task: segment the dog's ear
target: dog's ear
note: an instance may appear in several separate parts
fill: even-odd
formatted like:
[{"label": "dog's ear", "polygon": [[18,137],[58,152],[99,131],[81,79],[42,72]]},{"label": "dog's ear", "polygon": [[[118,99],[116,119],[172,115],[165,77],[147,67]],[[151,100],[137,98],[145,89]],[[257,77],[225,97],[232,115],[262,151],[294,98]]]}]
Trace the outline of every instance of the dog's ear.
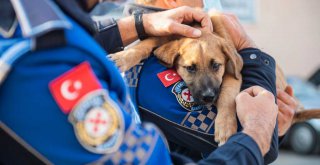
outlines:
[{"label": "dog's ear", "polygon": [[240,79],[241,75],[241,71],[243,66],[243,61],[241,56],[239,55],[234,47],[227,43],[224,43],[222,47],[222,52],[226,55],[227,59],[226,68],[226,72],[234,76],[236,79]]},{"label": "dog's ear", "polygon": [[219,36],[229,41],[231,41],[230,37],[226,30],[222,19],[223,15],[217,12],[213,12],[209,13],[213,28],[213,32]]},{"label": "dog's ear", "polygon": [[175,41],[171,41],[161,46],[154,51],[154,55],[167,67],[169,68],[173,67],[175,61],[179,55],[179,51],[180,45],[181,42],[178,40],[173,40]]}]

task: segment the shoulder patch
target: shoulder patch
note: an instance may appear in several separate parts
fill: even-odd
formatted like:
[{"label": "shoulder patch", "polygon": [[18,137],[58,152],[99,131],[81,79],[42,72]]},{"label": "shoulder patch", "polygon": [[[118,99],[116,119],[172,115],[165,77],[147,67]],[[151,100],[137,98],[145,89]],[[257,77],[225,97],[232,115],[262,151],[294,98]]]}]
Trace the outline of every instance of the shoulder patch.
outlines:
[{"label": "shoulder patch", "polygon": [[179,81],[174,85],[172,89],[172,93],[175,95],[177,100],[181,106],[185,109],[189,111],[197,111],[202,109],[203,107],[204,106],[195,104],[193,96],[192,97],[191,93],[186,84],[184,81]]},{"label": "shoulder patch", "polygon": [[102,154],[111,153],[118,149],[123,139],[124,135],[124,120],[120,108],[109,96],[107,90],[100,89],[89,93],[81,99],[77,105],[73,109],[69,115],[69,120],[72,124],[77,138],[81,145],[88,150],[94,153]]},{"label": "shoulder patch", "polygon": [[81,98],[81,97],[94,90],[99,89],[101,88],[101,84],[100,84],[89,63],[88,62],[84,62],[66,72],[54,80],[50,82],[49,87],[52,95],[59,106],[64,113],[68,114],[70,111],[74,106]]}]

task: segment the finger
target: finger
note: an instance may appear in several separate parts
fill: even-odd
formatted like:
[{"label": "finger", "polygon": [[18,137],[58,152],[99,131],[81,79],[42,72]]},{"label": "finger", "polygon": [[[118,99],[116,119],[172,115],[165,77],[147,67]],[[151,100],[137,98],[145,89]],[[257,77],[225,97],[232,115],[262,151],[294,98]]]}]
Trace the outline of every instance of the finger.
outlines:
[{"label": "finger", "polygon": [[293,97],[292,97],[288,94],[282,90],[278,89],[277,92],[277,98],[282,101],[286,104],[292,106],[293,108],[296,104],[296,102]]},{"label": "finger", "polygon": [[283,127],[285,123],[284,118],[284,116],[280,113],[278,113],[278,132],[279,136],[282,136],[284,131],[283,129],[285,128]]},{"label": "finger", "polygon": [[200,37],[202,33],[200,30],[184,24],[176,23],[172,23],[169,27],[169,29],[170,33],[174,34],[178,34],[186,37],[197,38],[195,37]]},{"label": "finger", "polygon": [[248,88],[242,91],[247,93],[254,97],[255,96],[256,96],[261,92],[265,90],[265,89],[259,86],[253,86],[249,88]]},{"label": "finger", "polygon": [[200,10],[196,10],[191,8],[186,8],[184,9],[188,12],[185,15],[184,20],[182,21],[187,22],[195,22],[193,21],[199,22],[202,28],[206,30],[210,30],[212,33],[213,29],[213,28],[211,20],[209,16],[204,12]]},{"label": "finger", "polygon": [[278,108],[280,113],[284,115],[288,118],[291,118],[292,119],[295,113],[295,110],[287,105],[285,103],[278,99]]},{"label": "finger", "polygon": [[209,10],[208,13],[209,16],[218,15],[222,15],[221,11],[218,10],[214,8],[213,8]]},{"label": "finger", "polygon": [[277,99],[278,108],[280,113],[282,113],[286,110],[284,110],[286,107],[285,108],[286,104],[285,104],[279,99]]},{"label": "finger", "polygon": [[294,96],[294,92],[292,86],[288,85],[285,90],[285,92],[289,94],[289,95],[293,97]]},{"label": "finger", "polygon": [[282,113],[278,113],[278,124],[279,126],[283,124],[284,122],[284,115]]}]

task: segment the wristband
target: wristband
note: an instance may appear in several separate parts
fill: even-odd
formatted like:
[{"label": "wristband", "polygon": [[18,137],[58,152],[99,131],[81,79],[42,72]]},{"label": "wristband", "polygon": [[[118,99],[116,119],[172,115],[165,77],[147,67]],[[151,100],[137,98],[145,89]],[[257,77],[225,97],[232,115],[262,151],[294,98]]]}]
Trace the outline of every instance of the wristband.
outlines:
[{"label": "wristband", "polygon": [[135,26],[138,36],[139,39],[142,40],[146,39],[148,37],[145,31],[143,24],[143,18],[142,20],[143,13],[140,11],[138,11],[134,13]]}]

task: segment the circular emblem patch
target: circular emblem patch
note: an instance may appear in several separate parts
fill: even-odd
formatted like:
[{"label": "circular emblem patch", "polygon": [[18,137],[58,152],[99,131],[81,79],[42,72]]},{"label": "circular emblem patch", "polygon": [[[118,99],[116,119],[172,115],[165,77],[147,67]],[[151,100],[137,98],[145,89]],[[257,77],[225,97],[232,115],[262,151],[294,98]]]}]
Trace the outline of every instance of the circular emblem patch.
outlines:
[{"label": "circular emblem patch", "polygon": [[197,111],[202,109],[204,107],[201,105],[197,105],[194,101],[194,99],[192,95],[185,82],[183,81],[179,81],[174,85],[172,89],[172,93],[176,95],[177,100],[182,107],[189,111]]},{"label": "circular emblem patch", "polygon": [[69,121],[73,124],[76,136],[79,141],[83,147],[92,152],[97,153],[110,153],[116,151],[119,147],[123,139],[124,133],[124,123],[120,108],[118,106],[113,100],[109,98],[107,91],[102,89],[91,92],[84,97],[75,107],[72,111],[69,116]]}]

